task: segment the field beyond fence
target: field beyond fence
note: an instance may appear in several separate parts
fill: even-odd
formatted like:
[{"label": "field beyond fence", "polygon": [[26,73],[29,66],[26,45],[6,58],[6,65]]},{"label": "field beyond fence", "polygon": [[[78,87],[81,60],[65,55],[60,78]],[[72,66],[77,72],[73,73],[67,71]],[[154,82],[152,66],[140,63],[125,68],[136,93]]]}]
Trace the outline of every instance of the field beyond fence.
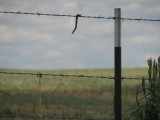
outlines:
[{"label": "field beyond fence", "polygon": [[[43,119],[49,120],[49,116],[55,116],[55,119],[67,118],[88,119],[109,119],[114,118],[114,105],[113,101],[114,95],[114,79],[100,78],[74,77],[56,76],[42,76],[42,78],[35,76],[28,75],[8,74],[0,74],[0,115],[3,116],[7,115],[24,116],[28,116],[24,119],[31,120],[30,116],[37,116],[44,117]],[[71,75],[102,76],[114,76],[114,69],[85,69],[81,70],[0,70],[2,72],[13,72],[34,73],[59,74]],[[122,82],[122,119],[124,120],[128,118],[129,112],[130,107],[135,103],[135,97],[137,86],[141,86],[141,80],[128,79],[124,79]],[[122,70],[122,77],[140,78],[147,75],[147,68],[126,68]],[[17,117],[19,118],[14,118],[14,120],[22,120],[24,117]],[[9,120],[12,118],[6,118],[1,117],[0,119],[5,120]]]}]

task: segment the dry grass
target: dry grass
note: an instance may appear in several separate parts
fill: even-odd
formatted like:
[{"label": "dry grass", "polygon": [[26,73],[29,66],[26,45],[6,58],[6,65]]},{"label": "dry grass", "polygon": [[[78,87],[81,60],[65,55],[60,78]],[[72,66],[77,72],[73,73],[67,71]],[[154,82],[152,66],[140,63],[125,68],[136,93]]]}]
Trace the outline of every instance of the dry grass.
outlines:
[{"label": "dry grass", "polygon": [[[8,75],[0,74],[0,104],[5,107],[0,107],[0,114],[6,113],[4,109],[11,110],[7,106],[11,106],[17,114],[34,114],[35,107],[39,105],[38,101],[41,101],[41,109],[43,109],[43,115],[47,115],[50,114],[60,116],[66,115],[67,116],[82,116],[88,118],[94,117],[95,118],[114,118],[113,111],[114,84],[114,80],[102,79],[85,78],[65,77],[60,77],[42,76],[41,82],[42,83],[38,85],[41,86],[41,89],[37,89],[37,85],[40,81],[39,77],[34,76],[24,75]],[[122,88],[123,94],[122,92],[123,115],[123,119],[127,119],[128,115],[128,110],[135,101],[136,86],[140,85],[141,81],[137,80],[122,80]],[[35,70],[9,70],[12,72],[31,72],[35,73],[39,72],[43,73],[66,74],[91,75],[114,76],[114,69],[86,69],[84,70],[43,70],[39,71]],[[139,77],[147,75],[147,68],[127,68],[122,70],[123,76],[128,77]],[[41,99],[39,94],[41,91]],[[36,103],[34,108],[34,100]]]}]

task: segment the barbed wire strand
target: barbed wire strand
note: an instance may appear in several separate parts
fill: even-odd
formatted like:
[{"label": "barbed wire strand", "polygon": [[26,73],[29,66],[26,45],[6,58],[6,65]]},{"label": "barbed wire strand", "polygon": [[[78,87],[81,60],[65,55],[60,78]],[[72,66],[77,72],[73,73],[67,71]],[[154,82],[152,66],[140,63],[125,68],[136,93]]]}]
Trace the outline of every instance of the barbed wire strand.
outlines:
[{"label": "barbed wire strand", "polygon": [[[41,13],[38,12],[36,13],[22,12],[19,11],[17,12],[4,11],[0,11],[0,13],[4,13],[15,14],[21,14],[32,15],[45,16],[50,16],[63,17],[75,17],[78,15],[73,15],[59,14],[55,14]],[[105,17],[97,16],[99,17],[95,16],[84,16],[82,15],[78,17],[92,18],[101,19],[113,19],[113,17]]]},{"label": "barbed wire strand", "polygon": [[[100,78],[113,79],[117,79],[115,77],[109,76],[100,76],[86,75],[74,75],[60,74],[62,73],[58,74],[53,74],[39,73],[27,73],[13,72],[0,72],[0,74],[10,74],[25,75],[29,75],[44,76],[55,76],[59,77],[57,76],[62,77],[76,77],[91,78]],[[128,79],[133,80],[140,80],[143,78],[136,78],[132,77],[134,78],[130,77],[121,77],[122,80]],[[147,80],[146,78],[145,80]]]},{"label": "barbed wire strand", "polygon": [[[8,11],[0,11],[0,13],[9,14],[18,14],[31,15],[46,16],[50,16],[65,17],[77,17],[78,13],[77,15],[73,15],[61,14],[51,14],[45,13],[35,12],[37,13],[26,12],[16,11],[18,12]],[[123,21],[127,21],[125,20],[132,21],[139,21],[137,22],[142,21],[155,21],[160,22],[160,19],[153,19],[139,18],[125,18],[121,17],[120,19]],[[78,17],[88,18],[103,19],[114,19],[117,17],[110,17],[96,16],[88,16],[82,15]]]}]

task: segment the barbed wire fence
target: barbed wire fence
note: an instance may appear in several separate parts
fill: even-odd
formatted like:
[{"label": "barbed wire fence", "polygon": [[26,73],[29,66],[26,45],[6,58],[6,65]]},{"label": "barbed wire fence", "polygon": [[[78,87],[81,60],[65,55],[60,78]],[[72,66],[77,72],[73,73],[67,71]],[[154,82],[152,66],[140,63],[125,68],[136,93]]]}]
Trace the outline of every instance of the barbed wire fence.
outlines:
[{"label": "barbed wire fence", "polygon": [[[54,14],[42,13],[38,12],[34,13],[28,12],[21,12],[20,10],[16,12],[10,11],[0,11],[0,13],[9,14],[15,14],[24,15],[22,14],[26,15],[30,15],[43,16],[49,16],[64,17],[77,17],[78,16],[79,17],[86,18],[101,19],[115,19],[115,17],[105,17],[98,15],[100,16],[88,16],[79,14],[75,15],[71,15],[61,14]],[[160,22],[160,19],[154,19],[140,18],[125,18],[121,17],[120,19],[123,21],[127,20],[130,21],[145,21],[156,22]]]},{"label": "barbed wire fence", "polygon": [[[16,12],[10,11],[0,11],[0,13],[5,14],[9,14],[26,15],[44,16],[67,17],[72,17],[76,18],[75,27],[72,33],[73,34],[77,27],[78,22],[78,18],[80,17],[84,18],[99,19],[104,19],[113,20],[117,18],[115,17],[111,17],[97,16],[87,16],[79,14],[75,15],[57,14],[52,14],[36,12],[35,13],[29,12],[21,12],[20,10]],[[104,76],[86,75],[75,75],[69,74],[71,75],[65,74],[55,74],[37,73],[33,73],[15,72],[6,72],[2,71],[4,72],[0,72],[0,74],[4,74],[21,75],[30,75],[39,77],[39,78],[43,76],[49,76],[66,77],[70,77],[87,78],[92,78],[109,79],[119,79],[112,76]],[[68,119],[72,120],[73,119],[78,119],[82,120],[82,118],[80,117],[68,117],[62,116],[64,117],[48,116],[41,116],[23,115],[0,115],[0,118],[18,118],[41,119],[61,119],[63,120]],[[118,19],[121,19],[123,21],[136,21],[140,22],[141,21],[156,22],[160,22],[160,19],[156,19],[138,18],[125,18],[121,17]],[[141,80],[142,78],[123,77],[122,77],[121,76],[121,80]],[[87,119],[90,120],[115,120],[113,119]],[[147,79],[145,78],[145,80],[149,80]]]},{"label": "barbed wire fence", "polygon": [[[24,72],[9,72],[2,70],[4,71],[0,71],[0,74],[9,75],[18,75],[22,76],[26,75],[38,77],[40,79],[45,76],[56,77],[66,77],[83,78],[98,79],[113,80],[115,79],[115,77],[111,76],[103,76],[99,75],[101,76],[91,75],[84,75],[80,74],[80,75],[65,74],[59,73],[61,74],[52,74],[37,72],[38,73]],[[114,119],[101,119],[93,118],[91,119],[87,118],[89,119],[84,119],[84,118],[80,116],[81,117],[72,117],[62,116],[46,115],[48,116],[28,115],[22,114],[22,115],[6,114],[7,115],[0,114],[0,118],[7,118],[16,119],[20,118],[29,120],[32,119],[42,119],[46,120],[50,119],[65,120],[116,120]],[[122,77],[121,80],[141,80],[142,78],[138,77],[140,78],[130,77]],[[144,80],[148,80],[147,78]]]},{"label": "barbed wire fence", "polygon": [[[44,76],[52,76],[67,77],[73,77],[88,78],[102,78],[111,79],[115,79],[115,77],[111,76],[101,76],[87,75],[73,75],[69,74],[71,75],[63,74],[59,73],[61,74],[53,74],[39,73],[29,73],[15,72],[0,72],[0,74],[10,74],[25,75],[29,75]],[[134,80],[132,79],[137,80],[141,80],[142,78],[127,77],[121,77],[121,80]],[[147,80],[149,79],[145,78],[143,79]]]},{"label": "barbed wire fence", "polygon": [[[22,76],[26,75],[38,77],[38,79],[40,79],[45,76],[58,77],[70,77],[83,78],[100,79],[115,79],[114,77],[110,76],[103,76],[87,75],[81,75],[83,74],[79,75],[63,74],[62,73],[58,74],[51,74],[38,72],[36,73],[17,72],[4,72],[4,70],[2,70],[1,72],[0,70],[0,74],[9,75],[16,75],[20,76],[18,75]],[[81,116],[75,117],[59,116],[49,115],[45,116],[44,114],[44,116],[34,115],[36,116],[32,115],[28,115],[24,114],[20,115],[15,115],[11,113],[12,114],[5,114],[7,115],[0,114],[0,118],[9,118],[14,119],[18,118],[16,119],[20,118],[28,120],[33,119],[42,119],[46,120],[50,119],[48,120],[52,119],[57,120],[55,119],[60,120],[116,120],[114,119],[102,119],[94,118],[90,119],[92,118],[88,119],[90,118],[86,119],[85,117],[85,119]],[[128,78],[124,77],[121,79],[135,79],[133,78]],[[138,80],[142,78],[137,78],[137,80]]]}]

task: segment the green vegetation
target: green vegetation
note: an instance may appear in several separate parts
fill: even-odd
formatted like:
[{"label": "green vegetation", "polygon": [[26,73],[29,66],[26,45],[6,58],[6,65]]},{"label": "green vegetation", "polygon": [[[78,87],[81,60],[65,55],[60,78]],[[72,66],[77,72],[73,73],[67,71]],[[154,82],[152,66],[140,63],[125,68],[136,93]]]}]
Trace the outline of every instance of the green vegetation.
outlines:
[{"label": "green vegetation", "polygon": [[[87,78],[65,77],[42,76],[42,78],[38,78],[37,76],[29,75],[20,75],[0,74],[0,115],[6,115],[4,114],[13,115],[30,115],[43,116],[50,115],[71,117],[92,118],[114,118],[113,108],[114,102],[113,104],[114,90],[114,80],[110,79],[98,78]],[[137,86],[141,86],[141,80],[122,80],[122,100],[123,110],[122,112],[123,120],[127,119],[129,115],[128,111],[131,106],[135,101],[136,93]],[[83,70],[0,70],[1,71],[19,72],[32,73],[38,73],[36,72],[45,73],[60,74],[85,75],[108,76],[114,76],[114,69],[85,69]],[[122,70],[122,76],[127,77],[136,77],[140,78],[147,75],[147,68],[127,68]],[[21,117],[16,119],[21,120]]]},{"label": "green vegetation", "polygon": [[132,109],[132,113],[130,117],[131,119],[136,120],[160,120],[160,56],[157,63],[155,60],[153,62],[152,59],[148,60],[148,64],[149,68],[148,73],[148,80],[142,79],[142,84],[141,88],[137,88],[136,99],[136,103]]}]

